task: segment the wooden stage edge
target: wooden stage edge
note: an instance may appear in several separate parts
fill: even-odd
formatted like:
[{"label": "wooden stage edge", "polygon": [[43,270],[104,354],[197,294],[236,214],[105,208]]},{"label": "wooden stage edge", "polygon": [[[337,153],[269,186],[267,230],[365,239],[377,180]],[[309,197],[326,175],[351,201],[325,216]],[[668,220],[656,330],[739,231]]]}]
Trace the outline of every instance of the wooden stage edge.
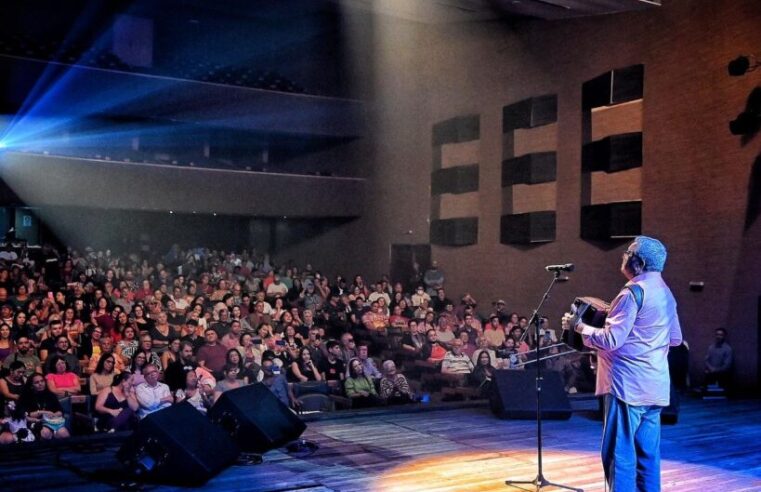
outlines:
[{"label": "wooden stage edge", "polygon": [[[433,409],[424,412],[358,414],[345,418],[311,420],[303,437],[319,444],[319,449],[310,456],[292,456],[281,450],[266,452],[263,464],[252,466],[232,466],[223,471],[198,490],[223,490],[328,492],[333,491],[445,492],[496,491],[514,492],[521,489],[505,486],[504,480],[532,480],[537,475],[535,421],[498,420],[483,405],[465,408]],[[678,424],[664,426],[662,432],[663,473],[663,491],[761,491],[761,400],[707,401],[687,399],[683,401]],[[0,490],[114,490],[114,486],[91,480],[92,473],[116,467],[115,452],[119,444],[116,438],[111,444],[83,444],[78,450],[62,447],[15,455],[4,451],[0,460]],[[604,492],[598,453],[602,423],[582,411],[567,421],[544,421],[544,475],[548,480],[593,492]],[[188,490],[177,487],[148,485],[145,490]],[[56,459],[70,467],[56,466]]]}]

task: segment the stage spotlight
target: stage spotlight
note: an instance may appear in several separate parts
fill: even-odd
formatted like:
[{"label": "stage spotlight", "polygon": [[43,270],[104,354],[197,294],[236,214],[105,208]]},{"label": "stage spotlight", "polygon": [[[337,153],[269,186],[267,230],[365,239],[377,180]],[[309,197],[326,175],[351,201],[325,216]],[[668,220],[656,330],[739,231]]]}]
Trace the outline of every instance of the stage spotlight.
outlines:
[{"label": "stage spotlight", "polygon": [[736,119],[731,121],[729,125],[730,132],[734,135],[745,135],[757,132],[761,126],[761,115],[746,111],[739,114]]},{"label": "stage spotlight", "polygon": [[754,70],[759,67],[759,63],[756,61],[754,56],[741,55],[728,63],[728,72],[730,76],[742,76],[749,72]]}]

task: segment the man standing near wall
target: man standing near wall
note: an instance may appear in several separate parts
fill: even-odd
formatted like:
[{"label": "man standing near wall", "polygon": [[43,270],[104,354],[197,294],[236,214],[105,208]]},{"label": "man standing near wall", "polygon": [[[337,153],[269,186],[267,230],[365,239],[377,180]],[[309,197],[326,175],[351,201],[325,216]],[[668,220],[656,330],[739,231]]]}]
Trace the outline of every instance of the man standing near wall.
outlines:
[{"label": "man standing near wall", "polygon": [[623,254],[621,272],[629,281],[613,301],[603,328],[595,328],[578,321],[575,330],[582,334],[585,345],[598,351],[597,394],[604,397],[604,422],[601,455],[606,478],[612,492],[644,491],[649,492],[660,492],[660,409],[669,405],[670,384],[667,358],[669,347],[681,344],[682,336],[674,297],[661,275],[667,256],[666,247],[656,239],[639,235]]}]

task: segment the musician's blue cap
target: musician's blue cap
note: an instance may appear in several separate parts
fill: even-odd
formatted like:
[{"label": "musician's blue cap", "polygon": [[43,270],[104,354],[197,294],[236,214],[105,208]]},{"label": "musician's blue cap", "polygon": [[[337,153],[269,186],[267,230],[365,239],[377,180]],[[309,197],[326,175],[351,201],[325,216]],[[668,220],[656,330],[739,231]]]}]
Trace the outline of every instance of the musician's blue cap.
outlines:
[{"label": "musician's blue cap", "polygon": [[664,245],[659,240],[646,236],[637,236],[634,241],[637,245],[637,254],[645,263],[645,270],[661,272],[664,268],[667,256],[667,251]]}]

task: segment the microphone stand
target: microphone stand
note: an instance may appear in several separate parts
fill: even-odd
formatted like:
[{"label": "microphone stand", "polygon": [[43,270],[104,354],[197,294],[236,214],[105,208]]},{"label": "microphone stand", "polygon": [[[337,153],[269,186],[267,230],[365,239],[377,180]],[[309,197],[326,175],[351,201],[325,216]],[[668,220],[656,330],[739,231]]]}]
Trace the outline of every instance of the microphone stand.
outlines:
[{"label": "microphone stand", "polygon": [[520,485],[531,485],[536,492],[540,492],[546,487],[554,487],[577,492],[583,492],[583,489],[568,486],[548,481],[543,475],[542,448],[542,419],[541,415],[542,405],[541,401],[542,391],[542,382],[539,341],[540,339],[540,319],[539,312],[545,302],[549,297],[551,290],[560,278],[561,271],[555,271],[553,278],[536,309],[534,311],[530,322],[535,326],[536,344],[535,352],[536,372],[536,400],[537,404],[536,411],[537,435],[537,459],[538,472],[536,477],[531,481],[505,480],[506,485],[513,486],[525,490],[533,490],[525,487],[520,487]]}]

